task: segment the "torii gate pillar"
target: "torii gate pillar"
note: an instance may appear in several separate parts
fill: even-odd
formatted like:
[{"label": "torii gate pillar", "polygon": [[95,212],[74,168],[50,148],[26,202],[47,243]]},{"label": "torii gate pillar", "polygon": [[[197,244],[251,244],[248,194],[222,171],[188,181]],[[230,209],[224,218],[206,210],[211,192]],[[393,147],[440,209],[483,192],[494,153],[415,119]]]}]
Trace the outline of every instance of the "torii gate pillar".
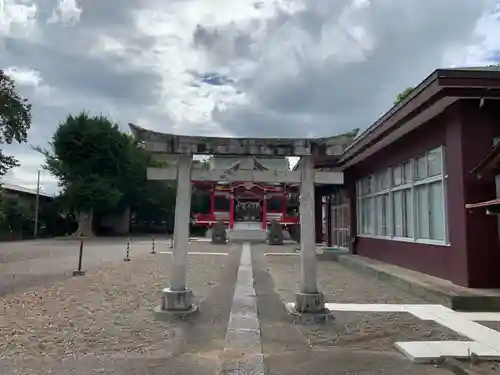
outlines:
[{"label": "torii gate pillar", "polygon": [[312,155],[302,156],[299,165],[301,173],[300,194],[300,205],[299,212],[300,216],[301,274],[301,278],[300,289],[296,296],[296,302],[287,304],[287,310],[298,319],[307,323],[311,322],[315,323],[324,322],[331,319],[333,316],[329,310],[325,308],[325,300],[323,295],[318,289],[317,281],[315,223],[315,199],[314,164]]},{"label": "torii gate pillar", "polygon": [[170,282],[170,286],[163,290],[162,304],[155,309],[156,316],[160,318],[169,312],[184,314],[189,314],[198,310],[197,306],[193,305],[193,291],[187,288],[186,280],[187,268],[187,257],[189,242],[189,231],[192,188],[191,179],[192,155],[188,155],[180,154],[177,159],[177,189],[174,224],[174,236],[173,247]]}]

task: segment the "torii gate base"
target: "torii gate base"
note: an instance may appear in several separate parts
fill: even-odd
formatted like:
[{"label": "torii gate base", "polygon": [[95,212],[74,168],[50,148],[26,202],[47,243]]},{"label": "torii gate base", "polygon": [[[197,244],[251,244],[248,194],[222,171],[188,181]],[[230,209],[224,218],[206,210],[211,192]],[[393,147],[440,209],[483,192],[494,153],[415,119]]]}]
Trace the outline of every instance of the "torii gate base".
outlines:
[{"label": "torii gate base", "polygon": [[[131,129],[136,139],[142,142],[147,150],[154,153],[177,156],[177,166],[164,168],[148,168],[148,179],[157,180],[177,180],[177,194],[175,212],[174,235],[170,287],[163,290],[162,304],[155,309],[156,318],[167,319],[173,316],[187,316],[199,310],[193,303],[193,292],[186,287],[187,256],[189,241],[189,229],[191,198],[191,180],[208,181],[245,181],[269,183],[300,183],[300,191],[301,255],[301,285],[294,304],[287,306],[289,312],[301,322],[308,323],[326,322],[332,318],[331,312],[326,309],[323,294],[318,290],[316,270],[316,253],[314,205],[314,184],[343,184],[343,176],[341,172],[329,171],[314,171],[313,156],[339,155],[345,146],[351,142],[358,131],[335,137],[318,139],[239,139],[179,136],[152,132],[130,124]],[[214,155],[212,154],[268,156],[300,156],[299,171],[241,171],[231,172],[191,170],[193,154]]]},{"label": "torii gate base", "polygon": [[285,306],[288,313],[294,318],[294,322],[302,324],[322,324],[330,322],[334,320],[334,315],[329,309],[325,308],[325,301],[322,293],[309,294],[303,293],[298,293],[296,296],[296,303],[287,303]]},{"label": "torii gate base", "polygon": [[192,188],[191,179],[192,155],[179,155],[177,165],[177,185],[176,200],[174,222],[174,235],[171,272],[170,287],[163,290],[162,302],[154,311],[155,317],[160,320],[168,320],[174,315],[180,318],[187,316],[198,311],[198,306],[193,304],[193,292],[186,287],[187,259],[187,251],[189,244],[189,228]]},{"label": "torii gate base", "polygon": [[193,293],[191,290],[179,291],[174,291],[169,288],[165,288],[163,291],[162,304],[154,308],[154,316],[156,320],[167,321],[173,318],[179,318],[181,319],[189,316],[199,311],[198,305],[193,304]]}]

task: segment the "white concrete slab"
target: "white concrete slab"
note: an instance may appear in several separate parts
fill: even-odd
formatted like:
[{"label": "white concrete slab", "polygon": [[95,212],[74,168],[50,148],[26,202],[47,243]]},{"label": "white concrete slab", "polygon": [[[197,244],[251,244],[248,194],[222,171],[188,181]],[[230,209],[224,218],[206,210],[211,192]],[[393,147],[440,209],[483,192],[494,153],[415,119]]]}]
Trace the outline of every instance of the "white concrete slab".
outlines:
[{"label": "white concrete slab", "polygon": [[332,311],[342,311],[365,312],[407,312],[410,305],[388,304],[348,304],[330,303],[326,303],[325,307]]},{"label": "white concrete slab", "polygon": [[264,256],[300,256],[300,253],[265,253]]},{"label": "white concrete slab", "polygon": [[470,358],[472,352],[474,353],[484,360],[496,360],[500,359],[500,352],[493,349],[483,344],[477,342],[459,341],[431,341],[425,342],[396,342],[395,344],[398,349],[410,359],[415,362],[428,363],[442,356],[453,357],[459,359],[465,359]]},{"label": "white concrete slab", "polygon": [[428,362],[446,356],[457,358],[468,358],[473,351],[480,359],[493,360],[500,360],[500,332],[484,326],[474,321],[500,321],[500,313],[492,313],[482,312],[474,313],[456,312],[442,305],[420,304],[352,304],[326,303],[326,307],[332,311],[377,312],[407,312],[422,320],[431,320],[454,331],[459,334],[470,339],[472,341],[447,341],[399,342],[395,343],[397,348],[413,361]]}]

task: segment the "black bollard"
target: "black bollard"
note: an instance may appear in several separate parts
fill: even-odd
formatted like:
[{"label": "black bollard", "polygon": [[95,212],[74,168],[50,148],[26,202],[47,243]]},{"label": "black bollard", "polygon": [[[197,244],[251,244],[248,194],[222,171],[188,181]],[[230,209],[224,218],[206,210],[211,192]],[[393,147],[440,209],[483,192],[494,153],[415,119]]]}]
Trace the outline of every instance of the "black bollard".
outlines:
[{"label": "black bollard", "polygon": [[83,239],[81,239],[80,244],[79,252],[78,269],[74,271],[73,272],[73,276],[81,276],[85,275],[85,271],[82,270],[83,251]]},{"label": "black bollard", "polygon": [[155,237],[153,234],[152,241],[152,249],[151,254],[156,254],[155,245]]},{"label": "black bollard", "polygon": [[131,260],[130,255],[130,238],[127,243],[126,252],[126,258],[125,256],[124,261],[129,261]]}]

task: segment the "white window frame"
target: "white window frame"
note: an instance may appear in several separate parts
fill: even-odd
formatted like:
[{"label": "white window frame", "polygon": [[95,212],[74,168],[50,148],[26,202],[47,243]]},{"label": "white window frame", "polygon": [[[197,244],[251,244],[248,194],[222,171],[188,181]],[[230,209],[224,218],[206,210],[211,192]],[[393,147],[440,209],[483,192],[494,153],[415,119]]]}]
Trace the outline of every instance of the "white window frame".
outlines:
[{"label": "white window frame", "polygon": [[[446,149],[444,145],[427,151],[412,158],[404,161],[392,167],[382,169],[356,182],[357,235],[360,237],[372,238],[433,245],[450,246],[448,222],[447,182],[448,178],[446,167]],[[416,187],[425,185],[427,186],[440,180],[442,184],[443,223],[444,227],[443,240],[439,240],[418,238],[418,210],[416,198]],[[411,191],[412,203],[412,237],[395,237],[395,225],[393,211],[393,193],[399,191],[407,190]],[[441,174],[416,181],[416,171],[417,165],[416,160],[420,157],[425,156],[425,165],[427,172],[429,167],[427,156],[431,152],[439,149],[441,153]],[[387,214],[388,226],[387,231],[388,235],[377,235],[377,218],[382,215],[377,215],[376,210],[376,196],[388,194],[389,204],[389,211]],[[371,198],[372,208],[370,218],[374,233],[372,234],[363,233],[364,229],[362,206],[362,199]],[[386,171],[389,175],[389,185],[388,189],[376,191],[376,180],[382,171]],[[405,180],[401,185],[394,186],[393,171],[395,167],[400,167]],[[362,194],[362,185],[365,179],[372,178],[372,183],[370,192],[366,194]],[[407,181],[404,165],[409,162],[410,163],[411,181]],[[406,226],[406,214],[403,210],[403,222]],[[427,188],[427,199],[430,199],[429,188]],[[429,208],[431,203],[429,200]]]}]

